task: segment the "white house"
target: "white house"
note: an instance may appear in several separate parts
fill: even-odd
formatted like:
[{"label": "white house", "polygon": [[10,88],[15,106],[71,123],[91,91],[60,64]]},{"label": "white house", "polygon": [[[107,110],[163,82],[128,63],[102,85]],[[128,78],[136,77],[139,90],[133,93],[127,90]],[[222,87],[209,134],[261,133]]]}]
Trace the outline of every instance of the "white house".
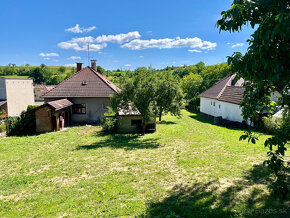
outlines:
[{"label": "white house", "polygon": [[[235,82],[234,81],[236,74],[232,74],[234,75],[224,77],[210,88],[199,95],[200,97],[200,112],[215,117],[221,117],[224,119],[237,122],[241,122],[244,120],[242,114],[242,108],[239,106],[243,98],[243,94],[245,89],[242,86],[244,82],[242,78]],[[279,93],[275,91],[270,98],[271,101],[277,101],[279,97],[282,97]],[[247,123],[250,124],[249,120]]]}]

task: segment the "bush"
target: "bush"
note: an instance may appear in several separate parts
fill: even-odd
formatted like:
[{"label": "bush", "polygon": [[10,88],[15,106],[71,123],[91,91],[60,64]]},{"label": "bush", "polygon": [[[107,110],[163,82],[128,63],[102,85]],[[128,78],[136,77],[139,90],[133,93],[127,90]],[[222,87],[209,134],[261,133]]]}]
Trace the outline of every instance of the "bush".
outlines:
[{"label": "bush", "polygon": [[28,115],[24,113],[22,113],[20,117],[8,117],[7,119],[7,123],[9,131],[7,133],[8,136],[12,136],[27,135],[33,134],[36,132],[35,123],[35,119],[34,115]]},{"label": "bush", "polygon": [[117,133],[118,129],[118,120],[116,116],[111,116],[109,117],[105,117],[104,121],[102,125],[103,129],[104,132],[109,133]]},{"label": "bush", "polygon": [[198,96],[195,97],[189,100],[187,107],[187,109],[195,112],[199,112],[200,110],[200,97]]},{"label": "bush", "polygon": [[263,117],[262,119],[263,131],[269,134],[273,134],[276,129],[280,128],[282,123],[281,124],[281,120],[280,118],[270,117]]}]

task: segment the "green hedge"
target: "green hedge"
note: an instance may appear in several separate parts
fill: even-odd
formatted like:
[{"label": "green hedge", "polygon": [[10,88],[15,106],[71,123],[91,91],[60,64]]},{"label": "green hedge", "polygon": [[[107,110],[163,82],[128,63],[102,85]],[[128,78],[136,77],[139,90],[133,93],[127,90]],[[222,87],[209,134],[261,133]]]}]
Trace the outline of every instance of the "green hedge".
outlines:
[{"label": "green hedge", "polygon": [[116,116],[109,116],[111,117],[106,117],[105,116],[104,121],[103,124],[102,122],[103,132],[108,133],[117,133],[118,129],[118,120]]},{"label": "green hedge", "polygon": [[35,121],[35,116],[33,115],[22,113],[20,117],[8,117],[7,119],[7,123],[9,131],[7,133],[8,136],[13,136],[28,135],[33,134],[36,132]]}]

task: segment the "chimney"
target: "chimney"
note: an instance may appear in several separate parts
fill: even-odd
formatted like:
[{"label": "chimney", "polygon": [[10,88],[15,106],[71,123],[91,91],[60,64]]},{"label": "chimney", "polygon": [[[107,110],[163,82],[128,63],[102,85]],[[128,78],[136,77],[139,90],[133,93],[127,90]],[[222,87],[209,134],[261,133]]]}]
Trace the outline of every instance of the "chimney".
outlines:
[{"label": "chimney", "polygon": [[82,63],[77,63],[77,72],[81,70],[82,68]]},{"label": "chimney", "polygon": [[97,71],[97,67],[96,60],[91,60],[91,68]]}]

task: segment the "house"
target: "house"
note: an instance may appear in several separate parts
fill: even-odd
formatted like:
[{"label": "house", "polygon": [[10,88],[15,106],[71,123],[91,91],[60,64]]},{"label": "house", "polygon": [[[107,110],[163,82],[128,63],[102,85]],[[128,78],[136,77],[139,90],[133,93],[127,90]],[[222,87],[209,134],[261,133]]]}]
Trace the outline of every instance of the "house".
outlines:
[{"label": "house", "polygon": [[[237,74],[232,74],[234,75],[227,76],[223,78],[211,87],[199,95],[200,97],[200,112],[207,115],[214,117],[221,117],[226,120],[242,123],[244,120],[242,114],[242,109],[240,106],[240,104],[243,99],[243,94],[246,89],[242,86],[245,79],[241,78],[235,82]],[[270,97],[270,101],[277,101],[281,95],[275,91]],[[250,125],[249,121],[245,122]]]},{"label": "house", "polygon": [[100,123],[103,118],[106,111],[110,103],[110,96],[116,93],[121,91],[116,85],[111,82],[103,75],[96,71],[96,62],[92,60],[92,65],[86,67],[82,69],[82,64],[77,62],[77,73],[65,80],[55,87],[46,93],[43,97],[46,103],[57,100],[63,99],[67,99],[73,103],[72,110],[71,121],[73,124]]},{"label": "house", "polygon": [[56,86],[50,86],[41,84],[34,86],[34,95],[35,103],[36,105],[40,105],[44,103],[44,99],[45,98],[41,97]]},{"label": "house", "polygon": [[0,78],[0,110],[5,110],[9,117],[10,116],[18,116],[22,113],[21,112],[26,110],[28,106],[29,105],[33,105],[35,104],[34,99],[33,86],[33,82],[31,79],[9,78]]},{"label": "house", "polygon": [[35,118],[35,124],[36,132],[41,133],[51,131],[58,131],[66,127],[70,126],[71,122],[71,118],[72,108],[73,103],[71,102],[67,99],[59,99],[61,100],[52,101],[44,104],[27,112],[26,114],[33,115]]}]

